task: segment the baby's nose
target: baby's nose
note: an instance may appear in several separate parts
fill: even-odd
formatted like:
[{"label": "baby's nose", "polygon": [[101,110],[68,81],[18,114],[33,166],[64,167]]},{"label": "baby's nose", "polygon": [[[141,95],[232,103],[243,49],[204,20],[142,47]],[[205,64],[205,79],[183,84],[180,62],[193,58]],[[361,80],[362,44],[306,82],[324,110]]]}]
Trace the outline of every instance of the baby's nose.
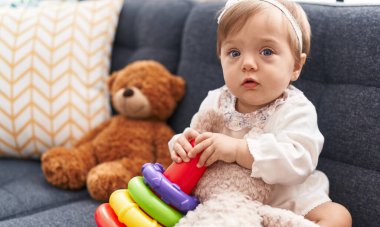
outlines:
[{"label": "baby's nose", "polygon": [[245,58],[244,59],[244,63],[243,61],[242,69],[245,73],[245,71],[257,70],[257,66],[254,58],[252,57],[247,57]]}]

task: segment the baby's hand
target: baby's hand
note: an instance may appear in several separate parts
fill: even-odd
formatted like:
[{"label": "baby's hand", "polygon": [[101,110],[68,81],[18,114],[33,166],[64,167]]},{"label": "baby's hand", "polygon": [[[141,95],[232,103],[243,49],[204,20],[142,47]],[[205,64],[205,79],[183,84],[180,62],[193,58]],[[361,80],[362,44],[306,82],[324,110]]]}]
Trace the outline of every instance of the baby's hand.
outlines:
[{"label": "baby's hand", "polygon": [[170,151],[171,158],[174,162],[179,163],[182,161],[187,162],[191,161],[187,154],[188,151],[189,153],[192,149],[192,145],[188,142],[196,138],[199,134],[196,130],[190,128],[186,128],[183,133],[179,136],[175,142],[174,141],[173,147]]},{"label": "baby's hand", "polygon": [[205,132],[198,136],[195,141],[195,145],[193,149],[192,148],[188,154],[188,157],[192,158],[196,156],[198,153],[202,152],[199,161],[197,165],[198,167],[202,167],[204,165],[208,166],[219,160],[224,162],[231,163],[236,161],[236,154],[242,141],[244,144],[244,140],[237,139],[223,134],[217,133]]}]

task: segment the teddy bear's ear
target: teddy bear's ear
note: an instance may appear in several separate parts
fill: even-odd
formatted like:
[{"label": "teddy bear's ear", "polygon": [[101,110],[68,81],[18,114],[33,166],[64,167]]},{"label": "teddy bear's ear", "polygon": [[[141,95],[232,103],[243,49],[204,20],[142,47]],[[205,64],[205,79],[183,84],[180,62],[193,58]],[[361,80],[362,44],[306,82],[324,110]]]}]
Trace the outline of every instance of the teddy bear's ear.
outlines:
[{"label": "teddy bear's ear", "polygon": [[185,80],[182,78],[178,76],[173,76],[170,81],[171,83],[171,92],[175,100],[177,101],[181,100],[184,95],[185,91]]},{"label": "teddy bear's ear", "polygon": [[111,91],[112,87],[113,84],[117,76],[117,72],[113,72],[109,78],[108,77],[107,83],[109,91]]}]

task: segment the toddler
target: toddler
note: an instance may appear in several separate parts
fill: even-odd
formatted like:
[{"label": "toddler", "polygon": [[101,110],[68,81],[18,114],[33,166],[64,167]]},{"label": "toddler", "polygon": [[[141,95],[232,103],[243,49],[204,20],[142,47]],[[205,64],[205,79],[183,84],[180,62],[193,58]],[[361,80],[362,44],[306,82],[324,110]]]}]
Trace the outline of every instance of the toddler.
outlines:
[{"label": "toddler", "polygon": [[[273,189],[263,203],[274,207],[288,209],[322,226],[350,227],[352,222],[350,214],[346,208],[339,204],[332,202],[328,195],[329,181],[321,171],[316,170],[319,155],[323,145],[324,139],[318,128],[316,111],[313,105],[291,82],[297,80],[308,55],[310,47],[310,26],[305,13],[299,5],[291,1],[279,0],[228,0],[218,19],[217,44],[217,53],[221,62],[225,83],[223,87],[209,92],[207,97],[203,100],[198,113],[194,115],[190,127],[181,134],[174,136],[169,143],[171,158],[176,162],[187,162],[202,151],[198,166],[209,166],[206,172],[217,170],[228,176],[230,168],[237,168],[246,178],[260,178],[265,182],[272,185]],[[202,121],[200,113],[210,110],[223,114],[224,124],[221,133],[205,132],[201,133],[195,130],[193,126]],[[232,184],[241,184],[238,179],[231,179]],[[193,149],[188,141],[195,139],[195,145]],[[196,189],[195,194],[202,193]]]}]

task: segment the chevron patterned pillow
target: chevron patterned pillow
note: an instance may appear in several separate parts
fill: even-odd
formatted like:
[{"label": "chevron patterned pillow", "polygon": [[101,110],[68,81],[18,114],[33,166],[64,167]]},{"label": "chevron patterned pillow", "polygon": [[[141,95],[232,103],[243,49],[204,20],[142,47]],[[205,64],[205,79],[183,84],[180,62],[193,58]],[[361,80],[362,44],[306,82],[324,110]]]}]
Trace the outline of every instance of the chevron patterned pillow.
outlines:
[{"label": "chevron patterned pillow", "polygon": [[123,0],[98,0],[96,1],[66,2],[42,3],[36,7],[16,8],[0,8],[0,156],[6,156],[38,159],[42,153],[52,146],[70,146],[80,137],[89,130],[110,117],[110,105],[106,83],[109,72],[111,50],[119,14]]}]

